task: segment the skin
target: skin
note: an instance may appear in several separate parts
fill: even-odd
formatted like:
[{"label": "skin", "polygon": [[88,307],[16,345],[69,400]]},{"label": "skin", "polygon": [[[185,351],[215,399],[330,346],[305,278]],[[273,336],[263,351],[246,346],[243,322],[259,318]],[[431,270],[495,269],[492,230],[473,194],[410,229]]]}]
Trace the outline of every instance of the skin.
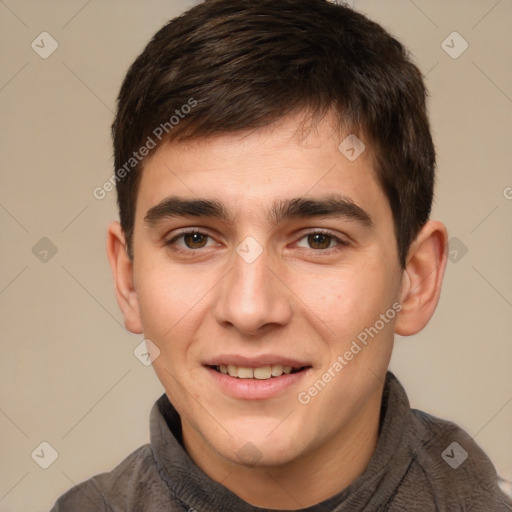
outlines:
[{"label": "skin", "polygon": [[[205,473],[250,503],[265,508],[296,509],[314,505],[343,490],[364,471],[376,447],[383,385],[393,346],[394,334],[411,335],[421,330],[430,319],[438,302],[446,260],[447,229],[440,222],[428,221],[411,246],[404,270],[399,263],[391,209],[373,171],[370,146],[352,163],[337,148],[346,135],[338,133],[329,114],[304,137],[297,137],[299,118],[296,114],[263,129],[162,145],[146,160],[138,193],[133,242],[133,261],[128,257],[120,224],[114,221],[109,228],[107,248],[115,282],[117,298],[128,330],[148,337],[161,352],[152,364],[167,394],[181,417],[185,450]],[[296,383],[268,399],[252,400],[229,397],[217,386],[204,362],[222,354],[237,354],[253,357],[268,353],[308,362],[309,368]],[[348,198],[371,216],[371,226],[353,218],[305,217],[272,222],[266,216],[274,201],[305,197],[317,199],[333,193]],[[220,200],[233,218],[227,221],[209,217],[165,217],[151,223],[144,221],[148,211],[170,196]],[[359,333],[374,324],[395,303],[401,303],[401,311],[306,404],[298,402],[298,394],[309,389],[346,352]],[[235,248],[250,235],[264,251],[250,264],[239,255]],[[184,236],[167,245],[185,228],[194,228],[209,236],[199,237],[200,244]],[[347,245],[338,245],[336,239],[307,237],[311,231],[324,229]],[[250,442],[254,459],[244,462],[241,457]]]}]

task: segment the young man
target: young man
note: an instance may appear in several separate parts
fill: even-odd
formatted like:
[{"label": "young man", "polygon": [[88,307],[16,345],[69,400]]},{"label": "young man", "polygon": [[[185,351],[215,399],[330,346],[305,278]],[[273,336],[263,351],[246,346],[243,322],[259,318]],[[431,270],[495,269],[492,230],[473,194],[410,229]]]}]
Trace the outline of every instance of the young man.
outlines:
[{"label": "young man", "polygon": [[404,48],[379,26],[346,7],[321,0],[207,0],[161,28],[129,70],[120,92],[113,132],[120,222],[110,225],[107,245],[118,300],[128,331],[144,334],[152,363],[165,390],[150,414],[151,444],[141,447],[113,470],[77,486],[59,499],[53,511],[229,511],[286,510],[331,511],[508,511],[512,506],[498,487],[494,466],[467,434],[453,424],[410,409],[405,391],[388,369],[395,334],[413,335],[425,327],[437,306],[446,260],[447,233],[443,224],[429,219],[433,192],[435,157],[425,106],[425,90],[419,70],[409,61]]}]

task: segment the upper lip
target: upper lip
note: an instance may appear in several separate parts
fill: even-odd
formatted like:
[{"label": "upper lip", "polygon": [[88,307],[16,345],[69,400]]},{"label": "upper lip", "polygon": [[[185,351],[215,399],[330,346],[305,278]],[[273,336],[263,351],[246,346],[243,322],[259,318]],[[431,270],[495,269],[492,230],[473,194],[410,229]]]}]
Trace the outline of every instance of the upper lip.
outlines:
[{"label": "upper lip", "polygon": [[257,368],[259,367],[276,365],[289,366],[296,368],[310,366],[310,364],[304,361],[300,361],[289,357],[269,354],[261,355],[257,357],[253,357],[231,354],[224,354],[207,359],[203,364],[207,366],[230,365],[241,367]]}]

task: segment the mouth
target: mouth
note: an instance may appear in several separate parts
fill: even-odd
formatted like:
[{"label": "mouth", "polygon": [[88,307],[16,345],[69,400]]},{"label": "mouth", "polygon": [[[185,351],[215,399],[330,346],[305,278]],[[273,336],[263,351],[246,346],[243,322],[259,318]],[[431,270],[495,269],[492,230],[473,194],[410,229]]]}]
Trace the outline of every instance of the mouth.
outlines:
[{"label": "mouth", "polygon": [[233,378],[240,379],[266,380],[278,378],[287,375],[298,373],[307,370],[311,366],[294,366],[278,364],[267,365],[255,367],[243,366],[238,366],[230,364],[220,364],[218,365],[209,365],[209,367],[219,373]]},{"label": "mouth", "polygon": [[220,390],[223,394],[233,398],[247,400],[262,400],[283,397],[299,386],[304,386],[303,382],[307,375],[313,371],[313,367],[307,359],[293,359],[284,355],[270,354],[269,353],[249,356],[240,354],[228,354],[218,355],[202,362],[209,375],[214,389]]}]

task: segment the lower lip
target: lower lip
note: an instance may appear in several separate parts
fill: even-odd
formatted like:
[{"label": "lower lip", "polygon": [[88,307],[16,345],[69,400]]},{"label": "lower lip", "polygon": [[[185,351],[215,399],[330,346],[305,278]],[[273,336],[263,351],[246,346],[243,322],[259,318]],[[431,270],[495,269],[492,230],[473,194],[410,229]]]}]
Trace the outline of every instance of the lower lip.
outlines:
[{"label": "lower lip", "polygon": [[225,394],[238,399],[255,400],[264,400],[275,396],[287,389],[297,384],[308,373],[309,368],[295,373],[285,374],[278,377],[272,377],[268,379],[245,379],[233,377],[221,373],[210,367],[205,367],[220,388]]}]

